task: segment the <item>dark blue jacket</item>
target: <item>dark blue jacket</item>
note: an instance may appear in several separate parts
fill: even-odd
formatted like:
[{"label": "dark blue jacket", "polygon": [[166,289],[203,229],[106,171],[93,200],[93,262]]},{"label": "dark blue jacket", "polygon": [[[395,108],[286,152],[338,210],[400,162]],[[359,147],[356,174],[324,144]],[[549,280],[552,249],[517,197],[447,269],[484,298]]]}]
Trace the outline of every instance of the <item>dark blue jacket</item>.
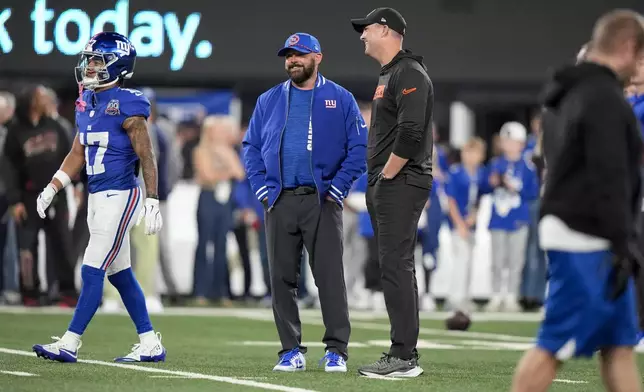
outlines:
[{"label": "dark blue jacket", "polygon": [[[366,171],[366,150],[367,128],[352,94],[342,87],[318,74],[312,97],[311,124],[311,158],[310,167],[321,202],[326,196],[330,196],[341,206],[354,181]],[[281,158],[282,139],[288,113],[289,91],[291,84],[289,80],[274,87],[262,94],[258,99],[243,142],[243,155],[246,172],[253,192],[259,201],[267,197],[269,208],[273,206],[282,191]]]}]

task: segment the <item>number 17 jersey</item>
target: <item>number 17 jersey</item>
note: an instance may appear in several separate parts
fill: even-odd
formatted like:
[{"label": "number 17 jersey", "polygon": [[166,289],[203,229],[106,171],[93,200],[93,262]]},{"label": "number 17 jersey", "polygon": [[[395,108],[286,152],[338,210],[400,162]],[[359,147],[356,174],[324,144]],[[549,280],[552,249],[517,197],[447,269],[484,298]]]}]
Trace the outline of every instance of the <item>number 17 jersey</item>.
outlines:
[{"label": "number 17 jersey", "polygon": [[110,190],[127,190],[137,187],[138,157],[125,130],[122,125],[127,118],[137,116],[148,118],[150,113],[150,104],[147,98],[137,90],[115,87],[100,92],[84,91],[82,97],[86,104],[84,111],[76,110],[76,121],[80,143],[85,147],[85,159],[89,193],[95,193]]}]

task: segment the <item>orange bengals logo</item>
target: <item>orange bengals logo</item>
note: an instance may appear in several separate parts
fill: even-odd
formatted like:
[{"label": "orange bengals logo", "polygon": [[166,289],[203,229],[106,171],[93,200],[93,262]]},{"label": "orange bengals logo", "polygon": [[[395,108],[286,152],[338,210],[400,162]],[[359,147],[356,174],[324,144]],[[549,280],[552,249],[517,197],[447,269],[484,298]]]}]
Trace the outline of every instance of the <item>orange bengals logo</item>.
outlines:
[{"label": "orange bengals logo", "polygon": [[374,100],[378,99],[383,98],[384,95],[385,85],[380,85],[376,88],[375,93],[373,99]]}]

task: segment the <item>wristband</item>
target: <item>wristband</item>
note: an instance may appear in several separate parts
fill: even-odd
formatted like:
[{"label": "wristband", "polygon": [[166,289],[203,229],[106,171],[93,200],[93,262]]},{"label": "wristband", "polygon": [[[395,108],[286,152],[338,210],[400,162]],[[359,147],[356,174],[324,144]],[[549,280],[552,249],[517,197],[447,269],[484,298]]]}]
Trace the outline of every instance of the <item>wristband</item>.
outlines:
[{"label": "wristband", "polygon": [[71,183],[71,179],[68,174],[61,170],[58,170],[53,177],[54,178],[58,180],[62,184],[62,188],[57,191],[59,191],[64,188]]}]

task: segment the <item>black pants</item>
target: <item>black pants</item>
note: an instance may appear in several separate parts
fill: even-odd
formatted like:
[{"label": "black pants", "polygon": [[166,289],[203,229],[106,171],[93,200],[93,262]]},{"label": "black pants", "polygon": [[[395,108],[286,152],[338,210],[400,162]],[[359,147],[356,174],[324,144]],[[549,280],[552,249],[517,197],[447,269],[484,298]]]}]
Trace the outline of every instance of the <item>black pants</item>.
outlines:
[{"label": "black pants", "polygon": [[17,225],[18,243],[20,254],[20,285],[22,296],[34,298],[39,296],[40,290],[40,282],[38,276],[38,232],[44,228],[47,245],[47,264],[53,267],[53,271],[58,284],[60,295],[75,297],[76,293],[74,282],[74,264],[72,257],[71,235],[68,225],[69,216],[66,195],[62,193],[57,195],[48,210],[44,220],[39,217],[36,210],[36,203],[37,195],[25,195],[24,202],[27,214],[27,219]]},{"label": "black pants", "polygon": [[391,180],[382,180],[368,186],[366,197],[367,206],[377,242],[381,272],[382,286],[391,327],[390,336],[392,343],[389,354],[400,359],[410,359],[417,355],[416,347],[419,333],[419,315],[418,290],[415,269],[414,251],[417,243],[417,230],[419,218],[429,196],[429,189],[410,184],[414,179],[408,179],[405,174],[400,174]]},{"label": "black pants", "polygon": [[367,258],[364,269],[365,283],[365,289],[372,291],[382,292],[382,284],[380,264],[379,258],[378,243],[375,237],[369,237],[367,240]]},{"label": "black pants", "polygon": [[244,292],[243,296],[247,298],[251,296],[250,292],[251,282],[251,271],[250,258],[248,246],[248,227],[243,223],[239,223],[234,229],[234,233],[239,250],[240,257],[242,262],[242,266],[244,271]]},{"label": "black pants", "polygon": [[320,203],[317,193],[299,195],[287,190],[282,194],[272,210],[266,213],[266,224],[267,246],[271,280],[273,309],[275,321],[282,347],[280,354],[298,347],[305,353],[307,348],[301,345],[301,325],[297,303],[298,285],[303,244],[307,249],[310,256],[309,262],[318,291],[323,320],[326,330],[323,340],[327,350],[347,357],[347,347],[350,335],[350,326],[342,259],[343,254],[342,235],[342,210],[335,202],[327,201]]}]

